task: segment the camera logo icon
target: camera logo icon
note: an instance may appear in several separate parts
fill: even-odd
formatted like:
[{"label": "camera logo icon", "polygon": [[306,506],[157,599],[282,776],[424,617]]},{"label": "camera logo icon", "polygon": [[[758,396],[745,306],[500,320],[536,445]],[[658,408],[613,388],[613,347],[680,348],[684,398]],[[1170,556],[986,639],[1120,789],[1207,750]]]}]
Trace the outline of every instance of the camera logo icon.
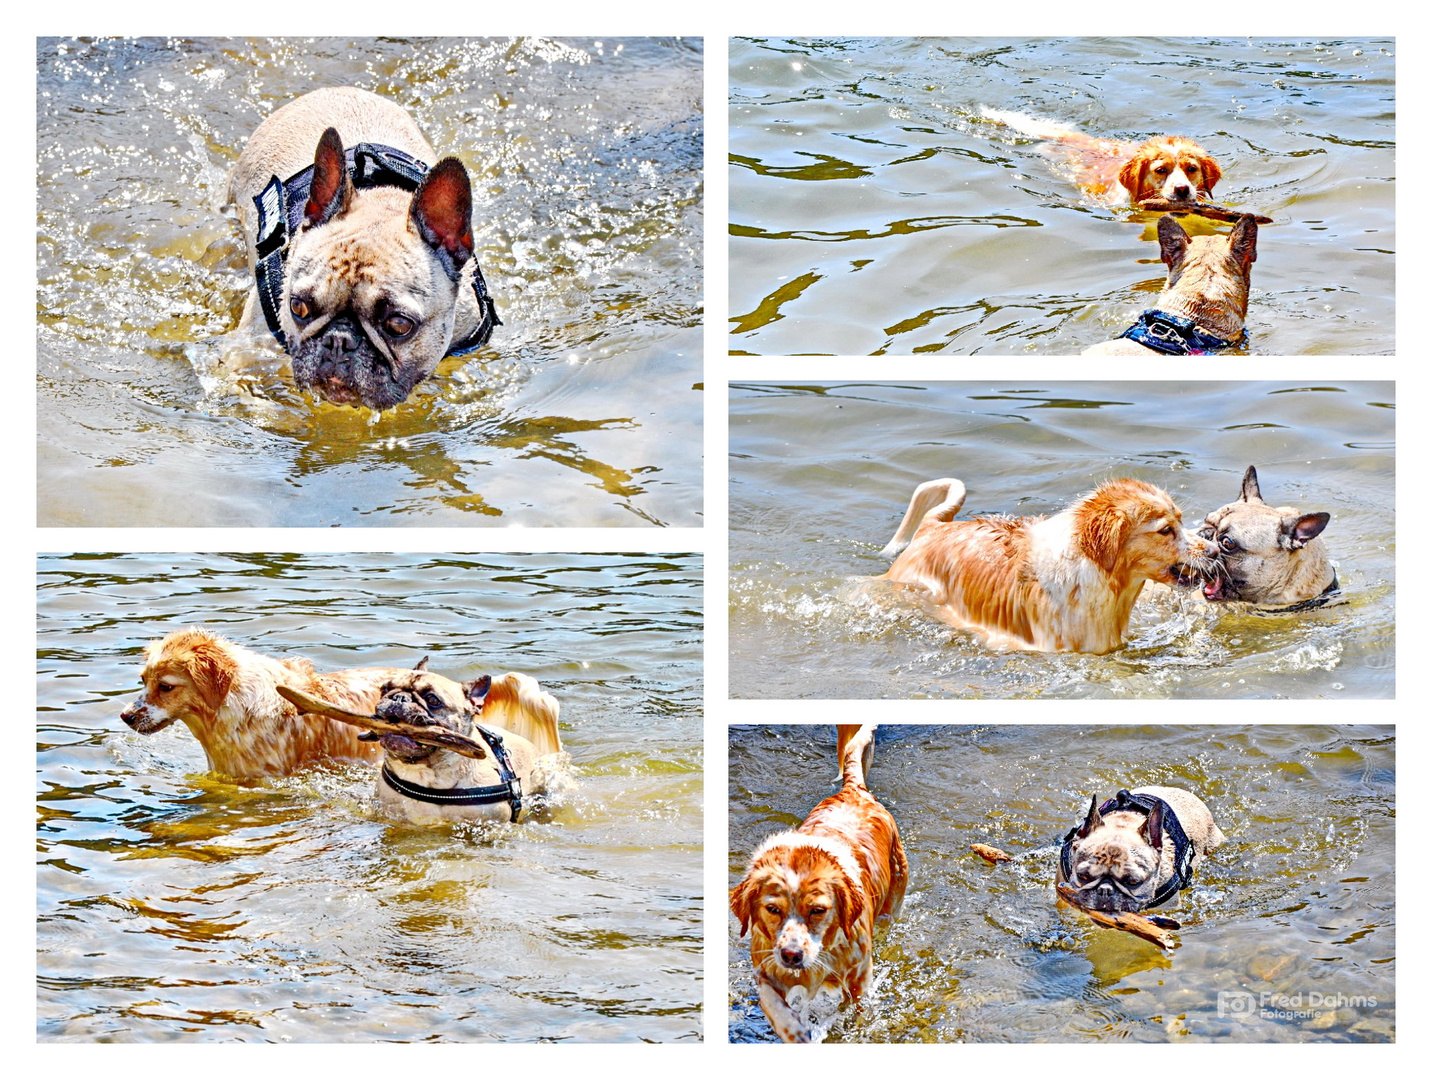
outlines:
[{"label": "camera logo icon", "polygon": [[1252,1016],[1257,1012],[1258,1005],[1257,998],[1252,994],[1245,991],[1224,991],[1218,993],[1217,1008],[1217,1015],[1221,1018]]}]

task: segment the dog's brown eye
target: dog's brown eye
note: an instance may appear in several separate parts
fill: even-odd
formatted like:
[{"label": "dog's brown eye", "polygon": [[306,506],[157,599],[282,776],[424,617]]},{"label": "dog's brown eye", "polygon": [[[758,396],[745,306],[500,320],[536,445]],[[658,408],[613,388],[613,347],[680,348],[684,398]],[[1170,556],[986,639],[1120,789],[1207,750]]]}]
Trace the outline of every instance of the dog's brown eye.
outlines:
[{"label": "dog's brown eye", "polygon": [[777,904],[767,904],[764,909],[769,913],[777,916],[781,915],[781,910]]},{"label": "dog's brown eye", "polygon": [[1172,536],[1175,531],[1173,526],[1167,525],[1159,530],[1159,535],[1168,536]]},{"label": "dog's brown eye", "polygon": [[818,918],[826,914],[829,909],[825,907],[818,907],[810,908],[809,917],[812,918]]},{"label": "dog's brown eye", "polygon": [[412,332],[416,325],[414,320],[402,315],[394,314],[388,316],[383,323],[383,328],[386,334],[393,338],[403,338]]},{"label": "dog's brown eye", "polygon": [[291,298],[290,303],[290,309],[295,318],[301,321],[306,320],[310,317],[311,311],[311,307],[309,303],[302,298],[296,296]]},{"label": "dog's brown eye", "polygon": [[1226,553],[1235,553],[1240,547],[1232,537],[1226,536],[1220,540],[1219,545],[1222,551]]}]

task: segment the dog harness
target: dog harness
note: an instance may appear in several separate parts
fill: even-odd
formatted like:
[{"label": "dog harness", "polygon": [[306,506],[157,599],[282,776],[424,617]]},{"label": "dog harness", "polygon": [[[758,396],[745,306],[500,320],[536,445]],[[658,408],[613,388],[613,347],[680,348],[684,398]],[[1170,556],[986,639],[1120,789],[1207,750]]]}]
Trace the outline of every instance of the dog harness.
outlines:
[{"label": "dog harness", "polygon": [[500,783],[483,787],[436,789],[410,783],[396,776],[385,760],[380,773],[382,780],[394,791],[403,796],[427,803],[452,806],[488,805],[505,802],[509,805],[511,813],[510,821],[517,821],[523,806],[523,795],[520,779],[517,775],[501,736],[497,732],[474,724],[474,730],[492,749]]},{"label": "dog harness", "polygon": [[[279,321],[288,245],[303,223],[315,167],[311,165],[283,182],[276,175],[254,199],[258,216],[255,275],[261,306],[269,330],[287,352],[290,347]],[[344,151],[349,173],[354,188],[389,186],[411,192],[416,191],[430,166],[395,148],[363,142]],[[495,327],[501,324],[475,256],[471,259],[474,291],[482,318],[477,330],[448,349],[447,356],[462,356],[479,348],[488,341]]]},{"label": "dog harness", "polygon": [[1233,347],[1244,346],[1248,340],[1245,328],[1236,340],[1226,340],[1198,329],[1193,320],[1154,309],[1143,311],[1136,323],[1119,336],[1166,355],[1205,355]]},{"label": "dog harness", "polygon": [[[1195,852],[1173,809],[1166,801],[1147,793],[1133,794],[1122,788],[1114,798],[1106,800],[1097,810],[1100,815],[1117,811],[1131,811],[1149,814],[1156,804],[1161,806],[1161,827],[1163,832],[1174,844],[1174,866],[1172,875],[1155,894],[1147,906],[1154,907],[1161,905],[1179,891],[1191,885]],[[1060,853],[1060,863],[1064,879],[1073,882],[1073,844],[1082,826],[1076,826],[1069,831],[1064,838]]]}]

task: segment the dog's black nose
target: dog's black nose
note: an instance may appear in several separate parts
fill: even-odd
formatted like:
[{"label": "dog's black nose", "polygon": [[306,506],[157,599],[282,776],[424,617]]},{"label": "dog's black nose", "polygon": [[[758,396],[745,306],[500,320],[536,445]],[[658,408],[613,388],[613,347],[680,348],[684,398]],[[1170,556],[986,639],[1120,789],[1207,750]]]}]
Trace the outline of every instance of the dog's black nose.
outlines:
[{"label": "dog's black nose", "polygon": [[787,967],[796,968],[802,966],[802,962],[804,957],[802,950],[795,948],[784,947],[779,950],[781,960]]},{"label": "dog's black nose", "polygon": [[1176,186],[1174,190],[1176,201],[1189,201],[1191,194],[1191,188],[1185,185]]}]

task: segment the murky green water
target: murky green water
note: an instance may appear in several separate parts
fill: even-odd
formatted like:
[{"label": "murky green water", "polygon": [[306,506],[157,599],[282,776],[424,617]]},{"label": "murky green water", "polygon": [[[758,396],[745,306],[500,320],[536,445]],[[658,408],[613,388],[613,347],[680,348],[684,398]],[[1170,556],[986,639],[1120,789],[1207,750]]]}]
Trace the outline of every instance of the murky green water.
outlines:
[{"label": "murky green water", "polygon": [[[702,990],[702,561],[691,555],[340,555],[114,555],[42,557],[39,566],[38,747],[38,1038],[43,1041],[693,1041],[700,1038]],[[544,819],[498,828],[419,828],[386,820],[376,809],[371,765],[315,767],[292,777],[237,785],[205,772],[204,753],[181,724],[147,738],[129,731],[117,715],[137,693],[142,644],[197,621],[268,654],[309,656],[320,668],[411,663],[427,652],[433,669],[461,678],[512,669],[534,674],[562,703],[562,737],[574,763],[576,784]]]},{"label": "murky green water", "polygon": [[[823,698],[1091,696],[1390,697],[1394,687],[1394,398],[1391,384],[1270,382],[1117,383],[1018,380],[994,383],[742,385],[732,388],[730,439],[730,691],[735,697]],[[1342,603],[1295,616],[1266,617],[1205,603],[1199,594],[1147,589],[1136,606],[1126,647],[1106,656],[994,652],[917,610],[860,587],[889,566],[877,553],[893,534],[918,482],[948,475],[962,479],[969,493],[962,515],[1053,513],[1106,478],[1129,474],[1170,490],[1190,523],[1239,496],[1242,473],[1255,464],[1268,502],[1333,514],[1324,535],[1344,588]]]},{"label": "murky green water", "polygon": [[[847,1016],[827,1041],[1172,1042],[1200,1041],[1390,1041],[1394,1037],[1396,944],[1394,895],[1395,757],[1393,728],[1234,724],[1214,726],[881,726],[869,787],[896,817],[910,861],[911,883],[901,918],[877,930],[876,988],[859,1016]],[[1183,924],[1169,953],[1129,934],[1100,928],[1053,900],[1059,841],[1086,810],[1090,796],[1150,783],[1185,787],[1204,798],[1229,840],[1196,872],[1194,886],[1164,910]],[[733,728],[730,743],[730,885],[738,881],[750,851],[766,834],[798,824],[814,804],[834,791],[834,731],[830,726]],[[742,1042],[774,1039],[756,1003],[747,942],[729,916],[730,1038]],[[969,852],[970,843],[987,843],[1016,857],[994,866]]]},{"label": "murky green water", "polygon": [[1151,215],[1098,206],[1056,171],[1030,140],[979,119],[981,106],[1030,113],[1098,136],[1135,141],[1159,134],[1185,134],[1202,144],[1224,167],[1216,201],[1275,219],[1261,228],[1249,309],[1250,352],[1263,355],[1391,353],[1394,323],[1395,61],[1391,39],[1085,38],[734,39],[730,56],[730,349],[755,354],[994,353],[1072,354],[1122,333],[1165,281]]},{"label": "murky green water", "polygon": [[[44,525],[697,525],[701,524],[702,52],[700,40],[406,39],[39,40],[37,190],[40,524]],[[410,111],[438,151],[460,155],[473,175],[477,252],[505,324],[479,354],[446,361],[407,403],[382,413],[331,405],[296,391],[278,352],[254,353],[255,373],[244,381],[204,382],[250,286],[236,222],[220,212],[227,170],[260,120],[308,89],[352,84],[381,93]]]}]

